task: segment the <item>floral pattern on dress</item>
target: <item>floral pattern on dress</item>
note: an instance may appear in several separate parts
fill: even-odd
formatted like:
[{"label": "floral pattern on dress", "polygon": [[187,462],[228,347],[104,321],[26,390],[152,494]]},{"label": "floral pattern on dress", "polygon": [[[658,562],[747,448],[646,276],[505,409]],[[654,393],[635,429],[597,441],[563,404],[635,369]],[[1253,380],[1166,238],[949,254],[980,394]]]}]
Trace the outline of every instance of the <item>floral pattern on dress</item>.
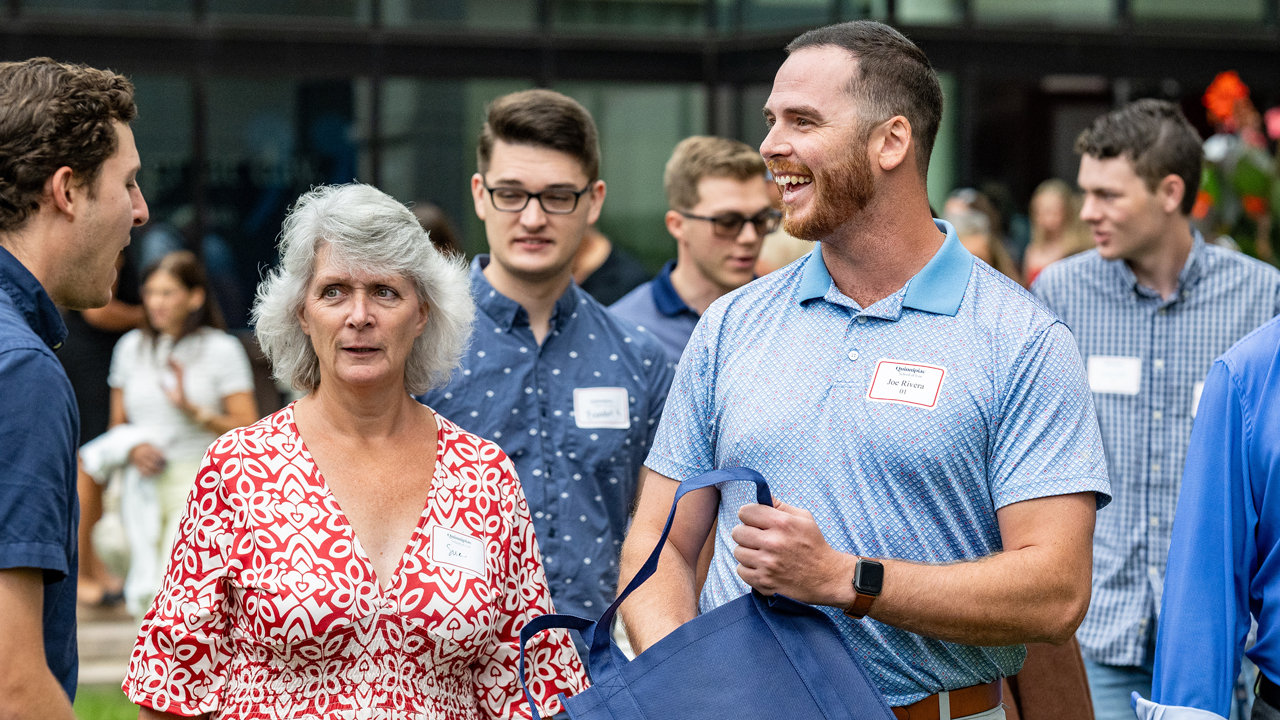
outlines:
[{"label": "floral pattern on dress", "polygon": [[[123,687],[130,701],[187,717],[211,712],[213,718],[300,718],[392,720],[464,720],[531,716],[517,676],[519,630],[531,619],[553,610],[526,501],[512,464],[498,446],[465,431],[437,414],[437,458],[426,506],[387,589],[380,587],[368,558],[298,434],[291,405],[253,425],[226,433],[208,450],[189,500],[162,588],[143,622]],[[530,689],[545,716],[561,710],[557,693],[576,694],[588,684],[580,661],[565,631],[539,633],[528,645]],[[446,564],[432,537],[446,531],[470,557]]]}]

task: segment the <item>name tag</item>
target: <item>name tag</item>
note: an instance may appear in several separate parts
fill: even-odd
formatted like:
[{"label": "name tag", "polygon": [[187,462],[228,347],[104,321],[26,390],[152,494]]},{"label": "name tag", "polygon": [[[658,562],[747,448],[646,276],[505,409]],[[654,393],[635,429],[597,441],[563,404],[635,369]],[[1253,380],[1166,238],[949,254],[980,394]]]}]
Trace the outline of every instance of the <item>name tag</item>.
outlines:
[{"label": "name tag", "polygon": [[595,388],[574,388],[574,414],[576,426],[580,428],[595,428],[626,429],[630,428],[629,392],[624,388],[612,387],[597,387]]},{"label": "name tag", "polygon": [[434,524],[432,528],[432,559],[436,564],[471,573],[483,578],[486,576],[486,556],[484,543],[482,539]]},{"label": "name tag", "polygon": [[1203,382],[1196,382],[1193,387],[1193,395],[1191,407],[1191,415],[1194,419],[1196,415],[1205,383]]},{"label": "name tag", "polygon": [[1138,395],[1140,389],[1142,362],[1141,358],[1118,356],[1095,356],[1088,357],[1087,364],[1088,383],[1092,392],[1106,394]]},{"label": "name tag", "polygon": [[943,367],[886,359],[878,362],[867,396],[868,400],[886,402],[902,403],[931,409],[936,406],[946,371]]}]

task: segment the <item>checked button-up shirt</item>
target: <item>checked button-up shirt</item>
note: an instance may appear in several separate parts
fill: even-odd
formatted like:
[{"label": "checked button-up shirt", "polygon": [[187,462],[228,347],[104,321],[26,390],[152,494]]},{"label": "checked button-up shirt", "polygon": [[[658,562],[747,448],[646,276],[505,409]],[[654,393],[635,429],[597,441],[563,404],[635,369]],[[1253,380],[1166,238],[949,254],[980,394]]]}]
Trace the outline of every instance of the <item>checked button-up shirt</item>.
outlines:
[{"label": "checked button-up shirt", "polygon": [[1095,529],[1092,604],[1077,634],[1084,653],[1098,663],[1132,667],[1143,663],[1148,634],[1159,606],[1176,504],[1199,394],[1214,359],[1280,311],[1280,271],[1237,252],[1206,244],[1197,233],[1174,296],[1165,300],[1138,283],[1125,261],[1106,261],[1092,250],[1046,267],[1032,289],[1070,328],[1086,364],[1104,443],[1114,502],[1098,513]]},{"label": "checked button-up shirt", "polygon": [[473,262],[470,278],[477,312],[471,345],[449,384],[420,396],[420,400],[466,430],[497,443],[513,461],[526,496],[556,611],[595,619],[613,599],[616,592],[618,559],[642,466],[661,416],[673,372],[660,345],[647,333],[628,327],[573,283],[556,302],[549,333],[539,346],[529,325],[527,312],[517,303],[496,291],[482,273],[489,256],[480,254]]}]

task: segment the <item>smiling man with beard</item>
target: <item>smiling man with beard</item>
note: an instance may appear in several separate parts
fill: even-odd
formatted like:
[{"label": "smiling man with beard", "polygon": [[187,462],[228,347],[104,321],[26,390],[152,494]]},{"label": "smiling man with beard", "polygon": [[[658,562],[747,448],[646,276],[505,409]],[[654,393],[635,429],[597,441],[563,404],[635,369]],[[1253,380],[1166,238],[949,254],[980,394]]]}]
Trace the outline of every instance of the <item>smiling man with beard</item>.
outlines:
[{"label": "smiling man with beard", "polygon": [[[647,649],[683,622],[754,589],[817,605],[827,614],[901,719],[1003,718],[1000,679],[1019,672],[1028,642],[1068,642],[1088,607],[1094,513],[1110,499],[1105,460],[1082,361],[1067,329],[1020,287],[965,251],[950,225],[930,218],[925,176],[942,109],[942,93],[928,60],[914,44],[888,26],[862,20],[810,31],[791,43],[764,111],[770,130],[760,149],[782,191],[787,232],[820,243],[806,259],[720,298],[704,314],[681,361],[647,465],[640,502],[623,553],[623,582],[635,573],[658,540],[678,482],[717,468],[741,466],[761,471],[775,491],[776,507],[754,505],[751,487],[728,485],[689,494],[682,503],[657,574],[621,608],[633,645]],[[694,593],[695,562],[713,525],[716,529],[714,558],[700,600]]]}]

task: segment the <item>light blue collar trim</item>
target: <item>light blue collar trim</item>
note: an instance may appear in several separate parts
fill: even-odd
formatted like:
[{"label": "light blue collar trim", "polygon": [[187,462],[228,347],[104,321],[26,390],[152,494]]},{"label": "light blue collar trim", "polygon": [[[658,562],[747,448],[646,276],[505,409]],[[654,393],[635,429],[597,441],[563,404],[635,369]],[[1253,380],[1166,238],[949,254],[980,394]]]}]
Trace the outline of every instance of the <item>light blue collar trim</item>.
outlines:
[{"label": "light blue collar trim", "polygon": [[[902,307],[942,315],[955,316],[959,309],[971,274],[974,258],[962,245],[952,226],[945,221],[935,219],[935,224],[946,237],[941,247],[920,272],[909,281]],[[816,243],[805,264],[800,281],[798,298],[801,302],[824,297],[833,282],[822,258],[821,243]]]}]

